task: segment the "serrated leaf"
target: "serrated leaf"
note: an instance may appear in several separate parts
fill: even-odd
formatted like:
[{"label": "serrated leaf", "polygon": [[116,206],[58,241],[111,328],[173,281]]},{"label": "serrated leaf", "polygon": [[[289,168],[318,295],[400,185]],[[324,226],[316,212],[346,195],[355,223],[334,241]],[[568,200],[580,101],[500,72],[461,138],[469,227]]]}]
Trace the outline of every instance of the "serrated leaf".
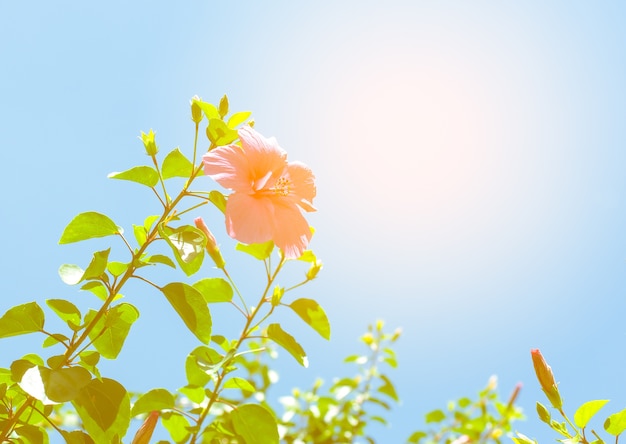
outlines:
[{"label": "serrated leaf", "polygon": [[578,427],[583,428],[587,425],[590,420],[609,400],[593,400],[584,403],[577,409],[574,415],[574,422]]},{"label": "serrated leaf", "polygon": [[189,225],[182,226],[174,229],[161,224],[158,228],[160,235],[170,246],[179,265],[186,275],[190,276],[198,271],[202,265],[206,243],[206,239],[203,233],[196,228]]},{"label": "serrated leaf", "polygon": [[133,406],[131,412],[131,416],[135,416],[154,411],[160,411],[168,409],[173,409],[175,406],[175,400],[173,395],[167,390],[162,388],[158,388],[149,391],[139,397]]},{"label": "serrated leaf", "polygon": [[228,127],[221,119],[217,118],[210,118],[209,121],[209,125],[207,128],[207,136],[212,143],[216,146],[221,146],[230,144],[239,138],[238,133],[234,130]]},{"label": "serrated leaf", "polygon": [[117,381],[103,377],[102,380],[94,379],[81,390],[78,397],[71,402],[82,421],[83,427],[96,443],[112,443],[116,442],[125,435],[130,423],[130,398],[124,387]]},{"label": "serrated leaf", "polygon": [[254,404],[246,404],[238,407],[230,413],[233,426],[237,434],[243,438],[246,444],[279,444],[279,439],[278,428],[276,420],[272,414],[262,406]]},{"label": "serrated leaf", "polygon": [[87,239],[103,237],[122,233],[123,230],[116,225],[110,218],[105,215],[95,212],[86,212],[78,215],[67,225],[59,241],[59,244],[64,244],[87,240]]},{"label": "serrated leaf", "polygon": [[243,123],[250,117],[252,113],[249,111],[241,111],[243,112],[239,112],[232,114],[232,116],[228,119],[227,124],[227,126],[232,129],[234,129],[238,126]]},{"label": "serrated leaf", "polygon": [[[104,357],[108,359],[115,359],[121,350],[132,325],[139,317],[139,312],[134,306],[128,303],[122,303],[109,309],[96,323],[93,329],[90,331],[89,336],[98,352]],[[88,323],[95,317],[95,311],[91,310],[85,317],[85,322]]]},{"label": "serrated leaf", "polygon": [[177,147],[167,155],[163,161],[162,166],[162,175],[163,179],[167,179],[175,177],[190,178],[193,172],[193,165]]},{"label": "serrated leaf", "polygon": [[200,292],[194,288],[184,283],[171,283],[161,288],[162,292],[174,308],[190,331],[202,342],[206,344],[210,341],[211,335],[212,322],[210,312],[206,302]]},{"label": "serrated leaf", "polygon": [[8,337],[31,333],[41,331],[44,326],[45,318],[44,313],[40,306],[35,302],[31,302],[10,308],[0,319],[0,338]]},{"label": "serrated leaf", "polygon": [[68,285],[75,285],[79,283],[83,280],[84,270],[77,265],[69,264],[64,264],[60,266],[58,271],[59,275],[64,283]]},{"label": "serrated leaf", "polygon": [[238,389],[242,391],[252,393],[256,392],[256,390],[250,382],[243,378],[238,377],[234,377],[228,380],[227,380],[223,387],[226,389]]},{"label": "serrated leaf", "polygon": [[114,172],[109,174],[107,178],[126,180],[135,182],[152,188],[158,183],[159,177],[157,171],[153,168],[149,166],[137,166],[122,172]]},{"label": "serrated leaf", "polygon": [[246,253],[254,257],[259,260],[264,260],[268,258],[273,250],[274,246],[273,241],[269,241],[264,243],[250,244],[246,244],[238,243],[236,246],[236,250]]},{"label": "serrated leaf", "polygon": [[274,323],[269,325],[267,329],[267,336],[286,350],[304,367],[308,367],[308,360],[305,352],[299,343],[297,343],[293,337],[282,329],[279,324]]},{"label": "serrated leaf", "polygon": [[322,308],[316,301],[311,299],[301,298],[292,302],[289,306],[296,314],[317,332],[324,338],[328,340],[330,339],[330,324],[325,312]]},{"label": "serrated leaf", "polygon": [[205,278],[193,284],[193,287],[200,292],[207,303],[230,302],[233,297],[233,290],[230,284],[225,280],[221,278]]}]

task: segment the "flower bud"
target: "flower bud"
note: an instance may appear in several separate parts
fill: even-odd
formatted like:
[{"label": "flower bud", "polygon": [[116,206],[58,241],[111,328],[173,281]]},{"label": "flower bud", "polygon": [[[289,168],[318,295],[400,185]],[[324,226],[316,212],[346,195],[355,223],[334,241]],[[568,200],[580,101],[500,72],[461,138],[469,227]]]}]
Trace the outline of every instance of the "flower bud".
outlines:
[{"label": "flower bud", "polygon": [[543,391],[554,408],[561,410],[562,406],[562,401],[550,366],[546,362],[541,353],[538,349],[531,349],[531,355],[536,375]]},{"label": "flower bud", "polygon": [[225,266],[225,262],[221,254],[220,250],[214,237],[202,218],[199,217],[193,220],[197,228],[201,230],[207,237],[207,243],[206,248],[208,253],[215,263],[218,268],[223,269]]},{"label": "flower bud", "polygon": [[203,117],[202,111],[198,103],[201,99],[196,95],[197,96],[193,96],[190,102],[191,106],[191,111],[192,121],[198,124],[202,121]]},{"label": "flower bud", "polygon": [[314,262],[306,273],[306,276],[307,280],[313,280],[317,275],[321,269],[323,265],[321,261],[315,260],[315,262]]},{"label": "flower bud", "polygon": [[136,433],[133,439],[132,444],[149,444],[152,435],[157,423],[159,417],[160,411],[152,411],[146,418],[144,422],[140,427]]},{"label": "flower bud", "polygon": [[155,156],[158,151],[158,147],[155,142],[155,132],[151,129],[148,134],[141,132],[141,138],[145,148],[147,154],[151,156]]}]

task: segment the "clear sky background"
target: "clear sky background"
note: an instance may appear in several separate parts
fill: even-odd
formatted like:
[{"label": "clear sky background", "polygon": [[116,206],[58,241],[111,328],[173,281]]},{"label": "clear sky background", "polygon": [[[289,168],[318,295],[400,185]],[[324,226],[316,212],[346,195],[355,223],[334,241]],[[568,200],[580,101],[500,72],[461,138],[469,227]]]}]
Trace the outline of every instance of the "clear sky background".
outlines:
[{"label": "clear sky background", "polygon": [[[190,154],[194,135],[188,105],[194,93],[213,103],[228,93],[233,110],[252,110],[260,133],[276,137],[291,159],[306,162],[317,175],[317,213],[308,218],[317,231],[311,247],[325,263],[319,279],[295,295],[319,300],[332,322],[332,341],[326,342],[285,312],[284,322],[309,353],[310,367],[304,370],[284,352],[276,363],[282,382],[269,394],[278,398],[295,385],[308,388],[318,375],[326,379],[353,373],[341,358],[360,350],[357,340],[368,324],[380,318],[405,332],[397,347],[400,367],[389,373],[403,402],[391,412],[391,428],[373,427],[379,443],[401,443],[423,423],[423,414],[457,397],[474,394],[496,373],[505,399],[518,381],[525,383],[519,400],[529,418],[516,428],[543,443],[557,438],[535,418],[534,402],[545,400],[535,381],[528,350],[539,347],[555,370],[569,412],[589,399],[612,399],[603,411],[607,415],[626,408],[626,391],[623,381],[626,347],[625,304],[626,268],[626,27],[626,6],[618,2],[373,1],[309,2],[38,2],[24,1],[0,3],[0,126],[3,254],[0,259],[0,312],[25,301],[67,297],[85,308],[96,306],[98,300],[61,283],[56,271],[62,263],[86,264],[108,241],[58,247],[59,234],[75,214],[93,209],[107,214],[128,231],[158,208],[150,193],[138,185],[106,179],[108,173],[147,163],[138,134],[153,127],[163,153],[177,147]],[[198,344],[161,295],[144,285],[132,285],[125,296],[142,311],[119,360],[102,371],[134,390],[184,385],[184,357]],[[216,210],[206,207],[201,214],[211,223],[232,268],[256,266],[233,252]],[[41,342],[39,337],[0,341],[0,366],[5,367]],[[233,328],[229,313],[214,312],[215,330]],[[123,259],[123,247],[116,243],[117,259]],[[216,187],[205,177],[206,189]],[[208,266],[202,273],[216,275]]]}]

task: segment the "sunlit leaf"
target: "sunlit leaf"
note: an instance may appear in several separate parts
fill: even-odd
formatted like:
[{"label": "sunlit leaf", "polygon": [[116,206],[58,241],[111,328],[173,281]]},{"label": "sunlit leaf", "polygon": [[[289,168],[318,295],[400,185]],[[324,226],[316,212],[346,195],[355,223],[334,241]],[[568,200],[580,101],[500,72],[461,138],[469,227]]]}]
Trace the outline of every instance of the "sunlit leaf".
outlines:
[{"label": "sunlit leaf", "polygon": [[76,398],[82,388],[88,384],[91,379],[91,374],[85,369],[81,367],[77,367],[50,369],[43,367],[38,367],[45,390],[46,394],[50,400],[57,402],[67,402]]},{"label": "sunlit leaf", "polygon": [[78,215],[67,225],[59,241],[59,244],[66,244],[94,238],[102,237],[122,233],[122,229],[118,227],[110,218],[105,215],[95,212],[86,212]]},{"label": "sunlit leaf", "polygon": [[97,279],[105,272],[110,251],[110,248],[102,251],[94,252],[92,260],[82,276],[83,280]]},{"label": "sunlit leaf", "polygon": [[446,417],[444,412],[440,409],[436,409],[436,410],[431,411],[425,415],[425,422],[428,423],[437,423],[443,421]]},{"label": "sunlit leaf", "polygon": [[49,444],[49,438],[46,430],[42,427],[37,426],[28,424],[17,427],[14,430],[15,434],[21,439],[13,441],[27,444]]},{"label": "sunlit leaf", "polygon": [[237,434],[243,438],[246,444],[279,444],[279,437],[277,423],[275,418],[268,410],[261,406],[256,404],[246,404],[237,407],[230,414],[234,428]]},{"label": "sunlit leaf", "polygon": [[149,187],[153,187],[157,184],[159,179],[157,171],[153,168],[149,166],[137,166],[123,172],[114,172],[109,174],[107,178],[127,180],[135,182]]},{"label": "sunlit leaf", "polygon": [[225,280],[221,278],[205,278],[193,284],[193,287],[200,292],[207,303],[230,302],[233,297],[233,290],[230,284]]},{"label": "sunlit leaf", "polygon": [[206,239],[203,233],[196,228],[189,225],[182,226],[174,229],[162,224],[158,227],[161,236],[170,246],[179,265],[188,277],[197,272],[200,268],[203,261],[206,244]]},{"label": "sunlit leaf", "polygon": [[230,118],[228,119],[227,124],[228,127],[234,129],[238,126],[243,123],[250,117],[252,113],[249,111],[242,111],[244,112],[239,112],[232,114]]},{"label": "sunlit leaf", "polygon": [[227,95],[224,95],[220,100],[218,107],[218,111],[221,118],[222,118],[228,114],[229,107],[229,103]]},{"label": "sunlit leaf", "polygon": [[173,412],[166,412],[162,414],[161,419],[163,425],[169,433],[173,441],[177,443],[181,443],[186,442],[190,434],[188,430],[190,425],[187,419],[179,413]]},{"label": "sunlit leaf", "polygon": [[255,244],[246,244],[238,243],[236,246],[236,250],[244,252],[254,257],[259,260],[264,260],[268,258],[273,250],[274,246],[273,240],[268,242]]},{"label": "sunlit leaf", "polygon": [[195,102],[202,110],[205,114],[208,119],[219,119],[219,113],[217,107],[214,105],[210,103],[204,102],[199,100],[195,100]]},{"label": "sunlit leaf", "polygon": [[77,265],[69,264],[62,264],[58,271],[59,275],[64,283],[68,285],[73,285],[77,284],[83,280],[84,270]]},{"label": "sunlit leaf", "polygon": [[269,325],[267,329],[267,336],[286,350],[304,367],[308,367],[308,360],[305,352],[299,343],[296,342],[294,338],[282,329],[280,325],[275,323]]},{"label": "sunlit leaf", "polygon": [[107,269],[111,274],[112,275],[116,277],[120,276],[126,272],[128,268],[129,264],[115,261],[114,261],[107,263]]},{"label": "sunlit leaf", "polygon": [[190,178],[193,172],[193,165],[177,147],[167,155],[163,161],[162,166],[162,175],[163,179],[168,179],[174,177]]},{"label": "sunlit leaf", "polygon": [[[89,334],[97,351],[104,357],[108,359],[115,359],[121,350],[132,325],[139,318],[139,312],[133,305],[126,303],[122,303],[109,309],[96,323],[94,327]],[[85,322],[89,324],[95,316],[95,311],[91,310],[85,317]]]},{"label": "sunlit leaf", "polygon": [[144,413],[148,413],[154,411],[158,411],[175,408],[175,400],[173,395],[165,389],[160,388],[151,390],[141,395],[134,404],[131,411],[131,416],[136,416]]},{"label": "sunlit leaf", "polygon": [[66,344],[69,340],[70,339],[66,336],[61,334],[56,333],[46,337],[43,342],[42,347],[45,348],[55,345],[55,344],[65,342]]},{"label": "sunlit leaf", "polygon": [[223,213],[225,213],[227,199],[226,198],[222,193],[216,190],[213,190],[209,192],[209,201],[214,204],[216,208],[217,208]]},{"label": "sunlit leaf", "polygon": [[85,430],[97,443],[113,443],[125,435],[130,423],[130,398],[124,387],[117,381],[103,377],[102,380],[93,379],[81,390],[77,398],[71,401],[81,419]]},{"label": "sunlit leaf", "polygon": [[611,415],[606,419],[604,425],[605,430],[610,434],[616,436],[620,434],[626,430],[626,409]]},{"label": "sunlit leaf", "polygon": [[238,139],[238,132],[228,127],[221,119],[217,118],[210,118],[209,121],[209,125],[206,132],[209,139],[214,145],[219,146],[231,144],[233,142]]},{"label": "sunlit leaf", "polygon": [[399,399],[396,391],[394,386],[390,380],[389,378],[384,375],[381,374],[380,377],[383,381],[383,385],[378,388],[378,391],[387,395],[393,399],[398,403]]},{"label": "sunlit leaf", "polygon": [[226,389],[238,389],[245,392],[254,393],[256,390],[252,384],[243,378],[237,377],[233,377],[225,382],[223,387]]},{"label": "sunlit leaf", "polygon": [[63,431],[65,430],[59,430],[65,440],[66,444],[95,444],[92,438],[84,432],[80,430],[76,430],[71,432]]},{"label": "sunlit leaf", "polygon": [[44,313],[40,306],[35,302],[31,302],[10,308],[0,319],[0,338],[14,336],[36,332],[43,329],[45,320]]},{"label": "sunlit leaf", "polygon": [[324,338],[328,340],[330,339],[330,324],[325,312],[319,304],[315,300],[302,298],[292,302],[289,306],[295,313]]},{"label": "sunlit leaf", "polygon": [[211,335],[212,322],[210,312],[206,302],[200,292],[194,288],[184,283],[170,283],[160,289],[174,308],[191,332],[202,342],[206,344],[210,341]]},{"label": "sunlit leaf", "polygon": [[159,254],[154,254],[156,255],[149,256],[144,258],[143,260],[148,263],[155,264],[159,263],[162,264],[166,265],[172,268],[176,268],[175,263],[167,256]]},{"label": "sunlit leaf", "polygon": [[581,428],[584,428],[592,417],[609,401],[607,400],[593,400],[584,403],[577,409],[574,415],[574,421],[576,425]]}]

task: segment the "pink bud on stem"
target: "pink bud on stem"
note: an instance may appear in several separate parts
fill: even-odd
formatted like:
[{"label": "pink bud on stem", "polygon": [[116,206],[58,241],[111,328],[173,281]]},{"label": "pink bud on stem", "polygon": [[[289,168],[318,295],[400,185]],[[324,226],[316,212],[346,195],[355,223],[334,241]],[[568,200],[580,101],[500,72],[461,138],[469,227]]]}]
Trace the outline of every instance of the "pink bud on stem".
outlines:
[{"label": "pink bud on stem", "polygon": [[551,367],[546,362],[539,349],[531,349],[531,355],[536,375],[542,389],[551,403],[553,407],[560,411],[562,408],[562,401]]},{"label": "pink bud on stem", "polygon": [[199,217],[194,219],[194,222],[197,228],[203,232],[207,238],[207,242],[206,247],[208,253],[215,263],[218,268],[223,269],[225,266],[225,262],[222,256],[219,248],[215,239],[213,235],[204,221],[201,217]]}]

